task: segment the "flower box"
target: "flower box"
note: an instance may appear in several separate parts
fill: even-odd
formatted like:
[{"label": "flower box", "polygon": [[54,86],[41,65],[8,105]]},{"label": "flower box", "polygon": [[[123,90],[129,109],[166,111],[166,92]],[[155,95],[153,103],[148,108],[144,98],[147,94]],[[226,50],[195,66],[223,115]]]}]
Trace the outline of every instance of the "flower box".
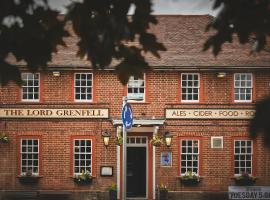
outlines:
[{"label": "flower box", "polygon": [[256,180],[248,179],[235,179],[235,184],[239,186],[251,186],[255,184],[256,182]]},{"label": "flower box", "polygon": [[27,184],[34,184],[38,183],[40,177],[38,176],[20,176],[19,178],[18,176],[20,183]]},{"label": "flower box", "polygon": [[200,183],[200,175],[199,177],[196,173],[189,171],[184,174],[186,175],[181,176],[180,179],[182,184],[186,186],[190,186],[197,185]]},{"label": "flower box", "polygon": [[254,185],[256,181],[256,177],[252,176],[249,174],[245,172],[244,172],[239,176],[234,177],[235,183],[236,185],[241,186],[250,186]]},{"label": "flower box", "polygon": [[86,179],[74,178],[74,182],[81,185],[91,184],[92,182],[92,178],[88,179]]},{"label": "flower box", "polygon": [[157,199],[162,200],[167,200],[168,198],[168,189],[166,185],[162,183],[158,185],[157,188],[157,193],[158,191],[157,195]]},{"label": "flower box", "polygon": [[198,185],[200,181],[197,179],[181,179],[181,183],[186,186]]},{"label": "flower box", "polygon": [[112,200],[117,200],[117,185],[114,183],[112,183],[109,189],[109,199]]},{"label": "flower box", "polygon": [[92,182],[93,177],[91,175],[89,171],[84,172],[84,170],[82,170],[82,173],[78,175],[75,175],[74,178],[73,177],[75,183],[83,185],[86,184],[91,184]]},{"label": "flower box", "polygon": [[117,200],[117,190],[109,190],[109,199],[112,200]]}]

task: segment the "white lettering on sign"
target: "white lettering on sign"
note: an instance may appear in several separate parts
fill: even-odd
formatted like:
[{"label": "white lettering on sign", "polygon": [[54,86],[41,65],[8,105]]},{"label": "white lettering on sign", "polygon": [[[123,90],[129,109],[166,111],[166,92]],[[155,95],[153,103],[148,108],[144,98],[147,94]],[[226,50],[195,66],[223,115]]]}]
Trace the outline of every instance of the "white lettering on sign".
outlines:
[{"label": "white lettering on sign", "polygon": [[109,117],[109,113],[108,109],[26,109],[14,108],[10,109],[4,108],[0,108],[0,118],[107,118]]},{"label": "white lettering on sign", "polygon": [[243,200],[250,199],[255,200],[253,199],[260,200],[270,200],[270,187],[266,186],[229,186],[228,191],[229,199],[235,200],[236,199]]},{"label": "white lettering on sign", "polygon": [[247,110],[248,109],[166,109],[166,119],[249,119],[253,118],[255,114],[255,110],[251,109]]}]

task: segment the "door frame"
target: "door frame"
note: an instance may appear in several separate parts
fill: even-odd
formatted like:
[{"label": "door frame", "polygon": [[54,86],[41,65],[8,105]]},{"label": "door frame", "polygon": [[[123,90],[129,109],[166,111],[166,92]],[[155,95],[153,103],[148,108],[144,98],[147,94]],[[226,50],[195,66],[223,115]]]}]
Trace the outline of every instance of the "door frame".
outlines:
[{"label": "door frame", "polygon": [[[148,173],[149,175],[148,170],[149,164],[148,160],[149,156],[148,149],[148,137],[146,136],[141,136],[137,135],[139,136],[127,136],[127,138],[146,138],[146,143],[134,144],[127,143],[127,148],[130,147],[130,148],[135,147],[145,147],[146,149],[146,196],[144,197],[132,197],[134,200],[134,198],[137,199],[148,199]],[[127,198],[128,200],[128,197]]]},{"label": "door frame", "polygon": [[[153,169],[154,163],[153,156],[155,151],[151,144],[150,143],[151,138],[152,140],[153,133],[145,132],[130,132],[129,131],[128,136],[135,137],[144,137],[146,138],[146,142],[147,143],[138,145],[139,144],[127,144],[127,147],[135,146],[139,146],[146,147],[146,161],[147,167],[146,165],[147,170],[146,173],[147,177],[146,181],[146,197],[144,198],[139,197],[136,199],[154,199],[154,195],[155,191],[153,184],[155,183],[155,181],[153,177],[155,176],[155,173]],[[122,200],[122,186],[123,182],[122,169],[123,156],[122,155],[122,145],[117,147],[117,153],[117,165],[119,170],[117,170],[117,181],[117,185],[119,189],[118,192],[119,196],[117,197]],[[135,199],[137,198],[132,198]]]}]

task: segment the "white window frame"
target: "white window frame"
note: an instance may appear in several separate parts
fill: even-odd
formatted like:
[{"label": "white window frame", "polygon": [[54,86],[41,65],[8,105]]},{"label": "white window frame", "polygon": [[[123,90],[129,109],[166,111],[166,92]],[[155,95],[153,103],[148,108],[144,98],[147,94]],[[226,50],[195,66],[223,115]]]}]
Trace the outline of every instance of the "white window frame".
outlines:
[{"label": "white window frame", "polygon": [[[199,102],[200,98],[200,74],[198,73],[181,73],[181,102]],[[198,89],[198,99],[196,100],[184,100],[182,94],[183,96],[183,92],[182,90],[183,88],[190,89]],[[194,80],[190,80],[193,82],[191,87],[187,85],[185,86],[183,86],[183,75],[192,75],[194,78],[194,75],[197,75],[198,77],[198,85],[196,88],[194,85],[194,81],[196,80],[192,79]],[[192,92],[191,94],[193,99],[193,95],[196,94]],[[190,93],[185,93],[188,94]]]},{"label": "white window frame", "polygon": [[[21,156],[20,163],[20,174],[23,176],[25,176],[29,170],[31,171],[32,175],[38,176],[39,174],[40,167],[39,150],[40,140],[35,138],[21,138],[20,145],[20,158]],[[34,160],[36,160],[38,161],[38,165],[36,166],[34,166]],[[29,141],[32,140],[32,144],[31,146],[28,145],[28,141]],[[32,161],[32,165],[31,166],[27,164],[29,162],[27,161]],[[25,154],[27,155],[26,158],[24,160],[23,158],[23,154]],[[37,159],[34,159],[34,154],[37,154]],[[35,141],[39,142],[36,144],[38,145],[34,145],[33,142]],[[37,151],[34,152],[34,147],[35,147],[37,146]],[[34,167],[38,168],[37,169],[37,172],[34,172]],[[23,141],[25,140],[26,141],[26,145],[23,145]],[[24,168],[28,169],[24,172],[23,173],[23,168]],[[27,150],[23,152],[23,147],[27,148],[25,149]],[[32,152],[29,151],[29,147],[31,147],[32,151]],[[24,166],[23,161],[25,160],[26,162],[26,164]],[[32,155],[30,156],[33,158],[28,158],[29,157],[28,155]]]},{"label": "white window frame", "polygon": [[[26,74],[27,78],[26,80],[25,79],[21,79],[23,80],[23,85],[21,87],[21,100],[24,102],[39,102],[40,100],[40,73],[32,73],[28,72],[24,72],[21,74],[21,78],[22,78],[24,74],[25,76]],[[32,89],[37,88],[38,88],[38,97],[37,99],[28,99],[28,96],[27,99],[24,99],[23,97],[24,91],[23,93],[23,88],[27,88],[27,90],[26,94],[28,94],[28,91],[31,86]],[[34,83],[32,86],[24,85],[24,83],[25,81],[28,82],[27,80],[31,80],[30,79],[28,79],[28,75],[38,75],[38,86],[34,86]],[[35,80],[36,79],[32,79],[34,82]],[[33,92],[33,96],[34,94],[36,92]],[[32,97],[34,98],[34,96]]]},{"label": "white window frame", "polygon": [[[190,161],[192,162],[192,168],[191,166],[192,172],[193,172],[197,174],[198,175],[200,174],[200,140],[198,139],[181,139],[180,141],[181,143],[180,148],[181,146],[180,153],[181,162],[180,165],[180,173],[181,175],[185,175],[186,172],[188,172],[188,168],[189,168],[187,164],[188,161]],[[190,146],[185,146],[186,148],[186,152],[184,153],[182,152],[183,148],[182,142],[185,141],[187,145],[188,141],[192,141],[192,145],[193,147],[193,142],[196,141],[197,141],[198,147],[198,152],[196,153],[194,153],[194,149],[192,146],[192,153],[189,153],[188,151],[188,147]],[[193,159],[193,156],[195,156],[197,155],[197,173],[192,169],[196,168],[196,167],[193,167],[193,162],[196,161],[196,160]],[[182,155],[191,155],[192,159],[191,160],[184,160],[182,159]],[[186,169],[184,173],[182,173],[182,168],[184,167]],[[186,161],[186,163],[183,167],[182,162],[183,162]]]},{"label": "white window frame", "polygon": [[[234,102],[252,102],[253,96],[253,74],[251,73],[234,73]],[[235,96],[236,94],[236,89],[241,89],[239,90],[244,89],[245,91],[245,100],[239,99],[241,100],[236,100]],[[245,85],[246,86],[241,86],[241,75],[246,75],[244,76],[250,75],[251,79],[249,80],[245,80]],[[250,98],[251,98],[250,100],[246,100],[246,90],[249,89],[251,90]],[[251,86],[247,86],[247,82],[246,81],[251,81]],[[236,76],[239,75],[240,75],[240,80],[236,80]],[[236,81],[239,81],[240,86],[236,86]],[[242,93],[240,91],[239,93],[240,97]]]},{"label": "white window frame", "polygon": [[[76,175],[80,175],[82,174],[81,169],[85,170],[84,171],[84,172],[89,171],[89,172],[92,176],[93,168],[93,141],[92,139],[82,138],[74,138],[73,141],[73,174]],[[91,150],[90,154],[89,152],[87,153],[85,149],[85,152],[82,152],[80,147],[84,147],[85,148],[87,147],[86,142],[86,141],[90,141],[90,146]],[[85,163],[83,167],[80,162],[80,160],[81,162],[81,155],[84,155],[85,158],[83,159]],[[87,166],[91,169],[89,170],[87,170],[87,168],[86,161],[90,161],[90,165],[91,166]],[[83,146],[80,145],[82,140],[83,141],[85,142],[85,145]],[[79,149],[79,151],[77,153],[75,150],[77,146]],[[79,146],[76,145],[76,141],[80,141],[79,144]],[[76,172],[75,168],[79,168],[79,172]],[[86,155],[90,155],[90,160],[87,157],[86,159]],[[79,163],[77,166],[76,164],[77,159]],[[76,160],[76,155],[78,155],[78,159],[77,158]]]},{"label": "white window frame", "polygon": [[[77,102],[93,102],[93,82],[94,76],[93,78],[93,73],[74,73],[74,101]],[[77,87],[76,82],[76,75],[83,75],[81,74],[90,75],[91,75],[91,84],[89,87],[88,85],[84,86],[78,85]],[[91,99],[88,100],[87,97],[87,92],[85,93],[86,97],[86,99],[76,99],[76,88],[83,88],[81,87],[85,87],[87,91],[87,88],[90,88],[91,90],[90,95],[91,93]],[[81,78],[79,79],[80,81],[81,83]],[[80,92],[79,94],[81,95],[82,93]],[[87,79],[86,80],[87,82]]]},{"label": "white window frame", "polygon": [[[249,161],[251,162],[250,167],[250,172],[249,174],[252,175],[253,167],[253,141],[248,139],[238,139],[234,140],[234,175],[236,176],[240,176],[241,174],[241,168],[243,168],[246,170],[244,171],[245,173],[247,172],[247,168],[249,168],[249,167],[246,167],[246,162]],[[249,153],[247,153],[247,142],[250,141],[251,143],[251,152]],[[240,142],[239,151],[239,153],[236,153],[236,143],[237,141]],[[245,149],[245,153],[242,153],[242,146],[241,142],[245,142],[245,146],[244,144]],[[245,166],[244,167],[240,166],[243,161],[245,162]],[[239,173],[235,173],[236,168],[239,168]],[[236,167],[236,161],[240,162],[238,167]],[[241,160],[241,155],[245,157],[245,159],[243,160]],[[250,160],[248,160],[247,161],[246,156],[250,156]],[[237,161],[235,157],[235,156],[239,156],[239,158]]]},{"label": "white window frame", "polygon": [[[144,73],[143,79],[138,78],[139,80],[143,80],[144,86],[142,87],[132,87],[134,88],[138,88],[138,89],[142,88],[144,89],[143,98],[142,100],[133,98],[131,99],[128,99],[128,102],[145,102],[146,86],[146,77]],[[134,77],[135,76],[131,76],[127,84],[127,97],[129,98],[129,91],[128,93],[130,81],[134,81]],[[136,81],[138,82],[138,80],[135,80]],[[133,80],[130,79],[133,78]]]},{"label": "white window frame", "polygon": [[[222,149],[223,147],[223,136],[212,136],[211,139],[211,148],[218,149]],[[216,139],[220,139],[221,141],[221,146],[219,147],[215,147],[214,144],[214,140]]]}]

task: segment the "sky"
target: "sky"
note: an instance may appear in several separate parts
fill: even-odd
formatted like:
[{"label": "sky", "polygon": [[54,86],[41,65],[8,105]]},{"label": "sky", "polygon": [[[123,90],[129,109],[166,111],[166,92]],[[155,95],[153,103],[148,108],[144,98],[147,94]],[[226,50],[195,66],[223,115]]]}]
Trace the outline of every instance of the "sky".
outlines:
[{"label": "sky", "polygon": [[[214,1],[215,0],[152,0],[153,4],[153,10],[154,10],[153,14],[174,14],[193,15],[208,14],[212,15],[216,15],[217,11],[213,11],[212,9],[212,5]],[[72,0],[49,0],[51,6],[58,9],[64,14],[65,10],[64,6],[68,4]]]}]

